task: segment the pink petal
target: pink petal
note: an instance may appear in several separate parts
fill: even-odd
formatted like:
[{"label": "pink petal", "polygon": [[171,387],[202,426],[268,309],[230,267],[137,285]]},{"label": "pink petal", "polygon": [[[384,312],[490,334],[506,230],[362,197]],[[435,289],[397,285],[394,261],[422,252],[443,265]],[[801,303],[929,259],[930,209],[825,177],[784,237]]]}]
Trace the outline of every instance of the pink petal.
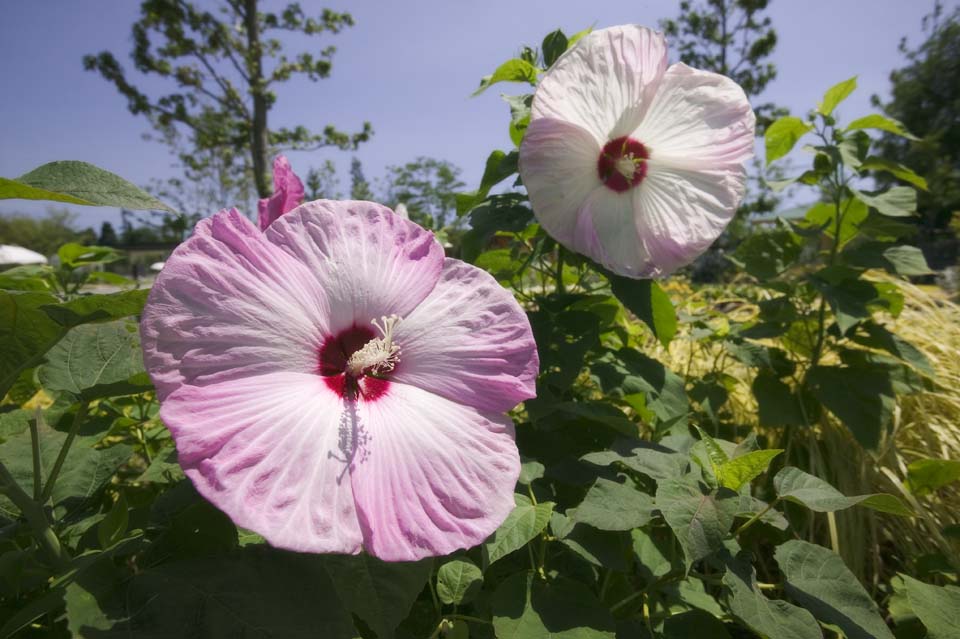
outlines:
[{"label": "pink petal", "polygon": [[591,133],[599,144],[630,133],[637,125],[656,85],[667,68],[666,43],[662,34],[637,25],[625,25],[595,31],[582,38],[576,46],[562,56],[543,76],[538,86],[532,106],[531,125],[538,119],[546,117],[571,122]]},{"label": "pink petal", "polygon": [[656,94],[640,125],[632,135],[651,150],[650,172],[663,165],[711,169],[720,166],[738,165],[753,157],[755,137],[755,116],[747,98],[740,86],[727,77],[714,73],[694,69],[678,62],[668,69],[657,89]]},{"label": "pink petal", "polygon": [[326,293],[331,311],[330,326],[334,334],[355,325],[370,326],[370,321],[391,314],[406,316],[430,293],[439,278],[444,259],[443,249],[429,231],[392,213],[388,208],[371,202],[322,200],[304,204],[271,225],[265,234],[268,241],[280,247],[312,272]]},{"label": "pink petal", "polygon": [[744,193],[746,171],[740,164],[712,170],[691,170],[661,167],[651,171],[647,178],[633,193],[637,224],[645,247],[656,270],[655,276],[662,277],[691,262],[714,242],[735,214]]},{"label": "pink petal", "polygon": [[361,402],[358,406],[358,418],[368,439],[367,454],[355,463],[352,475],[353,488],[365,547],[371,554],[388,561],[410,561],[433,555],[443,555],[481,543],[501,524],[514,506],[513,490],[520,471],[512,421],[503,416],[486,415],[414,387],[401,384],[391,384],[390,391],[375,402]]},{"label": "pink petal", "polygon": [[262,233],[235,209],[221,212],[199,223],[193,236],[174,251],[155,281],[142,316],[141,333],[145,362],[162,400],[182,384],[204,385],[277,371],[311,372],[316,366],[316,350],[328,330],[329,304],[319,281],[303,264],[268,242]]},{"label": "pink petal", "polygon": [[602,184],[597,171],[597,162],[601,147],[590,133],[578,125],[552,118],[541,118],[531,122],[525,134],[519,153],[519,166],[521,175],[537,219],[549,234],[568,247],[572,247],[576,237],[577,212],[589,194]]},{"label": "pink petal", "polygon": [[619,193],[602,186],[594,190],[584,203],[579,212],[579,230],[573,249],[591,257],[615,273],[633,278],[647,278],[657,273],[656,268],[640,237],[634,203],[635,190]]},{"label": "pink petal", "polygon": [[509,410],[522,401],[535,396],[535,381],[539,365],[535,341],[526,315],[512,295],[483,270],[455,259],[448,258],[435,288],[419,306],[398,324],[394,336],[402,350],[399,363],[390,378],[394,381],[409,384],[483,411],[502,412]]},{"label": "pink petal", "polygon": [[238,379],[203,387],[182,386],[163,401],[160,415],[176,440],[179,462],[200,493],[229,516],[237,524],[261,534],[272,546],[298,551],[348,553],[360,552],[362,538],[347,467],[357,452],[355,423],[347,418],[343,404],[318,376],[294,373],[275,373]]},{"label": "pink petal", "polygon": [[302,182],[293,171],[286,157],[279,154],[274,160],[273,169],[274,193],[271,197],[259,200],[258,205],[258,214],[260,230],[265,230],[268,226],[282,215],[297,207],[304,199],[305,191]]}]

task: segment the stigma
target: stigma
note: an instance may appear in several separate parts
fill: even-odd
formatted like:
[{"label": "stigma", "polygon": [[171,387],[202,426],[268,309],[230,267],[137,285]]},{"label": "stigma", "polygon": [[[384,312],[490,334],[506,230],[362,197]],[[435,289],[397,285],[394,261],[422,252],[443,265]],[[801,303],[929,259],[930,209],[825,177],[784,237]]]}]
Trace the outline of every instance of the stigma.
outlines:
[{"label": "stigma", "polygon": [[369,341],[365,345],[350,356],[346,363],[346,373],[354,377],[359,377],[363,375],[380,375],[392,371],[398,362],[401,351],[400,346],[393,342],[393,330],[401,319],[396,315],[382,316],[379,323],[375,318],[371,322],[381,334],[381,338],[375,338]]}]

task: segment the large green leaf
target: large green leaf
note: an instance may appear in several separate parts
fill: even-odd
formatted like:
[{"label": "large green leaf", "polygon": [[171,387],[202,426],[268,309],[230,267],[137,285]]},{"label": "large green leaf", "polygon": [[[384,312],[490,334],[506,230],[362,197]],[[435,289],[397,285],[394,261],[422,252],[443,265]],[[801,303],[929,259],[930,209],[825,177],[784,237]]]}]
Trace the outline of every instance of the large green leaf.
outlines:
[{"label": "large green leaf", "polygon": [[800,398],[789,385],[770,373],[759,373],[751,386],[758,405],[758,416],[759,424],[763,426],[799,426],[804,424],[806,420],[800,405]]},{"label": "large green leaf", "polygon": [[924,583],[908,576],[902,575],[909,603],[915,613],[927,630],[927,639],[956,639],[960,628],[960,589],[955,586],[940,587]]},{"label": "large green leaf", "polygon": [[909,463],[907,470],[907,485],[914,494],[922,496],[956,481],[960,480],[960,461],[941,459],[920,459]]},{"label": "large green leaf", "polygon": [[62,326],[69,328],[86,323],[109,321],[131,316],[137,315],[141,312],[149,294],[149,289],[141,289],[100,295],[86,295],[67,302],[54,305],[47,305],[40,307],[49,317]]},{"label": "large green leaf", "polygon": [[527,61],[519,58],[514,58],[502,64],[491,74],[482,78],[480,85],[473,95],[478,95],[494,84],[501,82],[524,82],[535,86],[539,70]]},{"label": "large green leaf", "polygon": [[814,127],[795,116],[786,116],[777,120],[767,128],[765,135],[766,163],[767,165],[789,153],[799,139]]},{"label": "large green leaf", "polygon": [[786,466],[774,478],[774,487],[779,497],[802,505],[816,512],[831,512],[848,508],[858,504],[881,512],[903,516],[911,516],[912,512],[895,496],[883,493],[854,496],[845,496],[828,483],[795,467]]},{"label": "large green leaf", "polygon": [[515,494],[516,506],[503,523],[483,545],[485,565],[488,566],[512,552],[522,547],[539,535],[548,524],[554,508],[554,502],[543,502],[535,505],[523,495]]},{"label": "large green leaf", "polygon": [[823,635],[815,618],[807,611],[785,601],[768,599],[757,586],[755,571],[742,554],[735,560],[727,561],[727,570],[723,578],[723,583],[730,591],[728,602],[731,613],[755,632],[770,639],[822,639]]},{"label": "large green leaf", "polygon": [[397,626],[407,615],[430,576],[432,569],[432,558],[410,563],[394,563],[384,562],[367,554],[353,555],[328,555],[324,557],[324,565],[340,600],[348,610],[362,619],[377,635],[378,639],[391,639]]},{"label": "large green leaf", "polygon": [[921,250],[917,247],[905,245],[891,246],[886,242],[875,241],[862,243],[851,249],[844,251],[843,256],[846,263],[860,268],[882,268],[891,273],[903,276],[916,276],[927,275],[932,273]]},{"label": "large green leaf", "polygon": [[734,253],[727,258],[762,282],[775,278],[793,265],[799,256],[803,246],[802,237],[786,229],[778,229],[771,231],[754,233],[741,242]]},{"label": "large green leaf", "polygon": [[865,203],[857,199],[847,199],[841,203],[839,208],[840,216],[839,233],[837,226],[837,206],[831,203],[819,202],[813,205],[806,213],[802,223],[806,229],[820,229],[829,237],[838,241],[840,246],[844,246],[857,236],[860,226],[868,218],[869,210]]},{"label": "large green leaf", "polygon": [[826,116],[830,116],[835,108],[853,92],[857,86],[857,78],[854,76],[833,86],[827,90],[822,101],[818,107],[818,112]]},{"label": "large green leaf", "polygon": [[600,530],[617,531],[627,530],[644,525],[650,521],[653,504],[652,497],[640,491],[629,482],[621,483],[599,477],[589,490],[583,500],[577,507],[573,515],[574,521],[587,524]]},{"label": "large green leaf", "polygon": [[487,158],[484,171],[479,188],[475,191],[456,194],[456,207],[458,215],[465,214],[484,199],[492,187],[518,171],[518,155],[517,151],[506,152],[499,150],[494,150]]},{"label": "large green leaf", "polygon": [[586,454],[581,459],[592,464],[603,466],[620,463],[631,469],[648,476],[657,481],[678,478],[682,475],[689,464],[687,456],[657,444],[640,440],[618,439],[606,450]]},{"label": "large green leaf", "polygon": [[857,332],[851,335],[851,339],[859,344],[885,351],[909,364],[918,371],[930,377],[935,376],[935,372],[930,362],[924,354],[912,344],[881,325],[871,322],[863,323]]},{"label": "large green leaf", "polygon": [[40,367],[39,376],[42,385],[48,390],[65,392],[84,400],[113,395],[141,392],[151,388],[149,379],[144,371],[139,339],[135,326],[120,321],[103,324],[85,324],[72,329],[48,354],[46,363]]},{"label": "large green leaf", "polygon": [[894,639],[887,627],[876,604],[838,555],[827,549],[801,540],[790,540],[776,548],[775,558],[785,578],[786,592],[820,621],[840,628],[848,639]]},{"label": "large green leaf", "polygon": [[22,371],[39,363],[42,357],[64,334],[64,329],[48,317],[41,307],[58,302],[53,296],[42,292],[12,292],[0,290],[0,400],[6,395]]},{"label": "large green leaf", "polygon": [[868,157],[861,165],[858,170],[863,171],[870,170],[887,172],[904,181],[909,183],[918,188],[926,191],[928,187],[926,180],[904,165],[879,157]]},{"label": "large green leaf", "polygon": [[437,594],[440,600],[447,604],[457,605],[471,602],[479,593],[483,580],[482,572],[475,564],[467,559],[453,559],[445,563],[439,568],[437,576]]},{"label": "large green leaf", "polygon": [[608,274],[613,293],[623,304],[627,308],[648,325],[660,342],[667,347],[677,331],[677,318],[675,309],[669,297],[655,281],[629,278],[612,274]]},{"label": "large green leaf", "polygon": [[916,190],[912,187],[902,186],[893,186],[886,191],[876,194],[869,194],[853,189],[854,196],[880,213],[892,217],[910,217],[916,212],[917,204]]},{"label": "large green leaf", "polygon": [[723,542],[727,538],[738,509],[738,495],[728,489],[712,490],[692,478],[688,478],[659,481],[656,493],[656,504],[676,536],[684,552],[688,569],[691,564],[725,548]]},{"label": "large green leaf", "polygon": [[696,637],[703,639],[730,639],[730,635],[721,621],[711,614],[703,610],[695,609],[677,614],[673,614],[665,620],[663,627],[663,639],[690,639]]},{"label": "large green leaf", "polygon": [[872,114],[853,121],[847,126],[846,131],[869,129],[883,130],[911,140],[917,140],[918,138],[907,131],[903,124],[896,120],[879,114]]},{"label": "large green leaf", "polygon": [[689,412],[689,404],[683,379],[668,369],[659,361],[642,354],[633,349],[624,348],[616,352],[609,352],[598,358],[590,370],[599,383],[604,393],[622,397],[643,393],[646,399],[646,406],[662,423],[671,424],[684,423]]},{"label": "large green leaf", "polygon": [[816,366],[809,371],[808,381],[812,394],[851,431],[858,442],[865,447],[872,449],[878,447],[884,433],[890,428],[896,401],[889,374],[876,368],[837,366]]},{"label": "large green leaf", "polygon": [[735,491],[739,491],[743,486],[765,472],[774,458],[784,451],[780,449],[766,449],[753,451],[726,461],[720,466],[720,476],[722,485]]},{"label": "large green leaf", "polygon": [[587,587],[577,582],[561,577],[547,583],[536,578],[532,571],[513,575],[498,586],[492,598],[493,624],[497,637],[524,639],[615,639],[615,623],[610,614]]},{"label": "large green leaf", "polygon": [[85,162],[75,161],[59,161],[45,164],[13,180],[0,178],[0,199],[16,198],[21,199],[47,200],[94,206],[111,206],[136,210],[162,210],[175,212],[172,208],[117,175]]}]

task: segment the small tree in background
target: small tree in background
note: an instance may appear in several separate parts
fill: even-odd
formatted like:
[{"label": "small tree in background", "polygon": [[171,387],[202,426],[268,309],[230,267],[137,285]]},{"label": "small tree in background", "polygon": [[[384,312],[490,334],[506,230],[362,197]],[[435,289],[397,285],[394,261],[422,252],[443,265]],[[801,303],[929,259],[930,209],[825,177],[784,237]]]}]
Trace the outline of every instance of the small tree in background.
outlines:
[{"label": "small tree in background", "polygon": [[316,149],[327,145],[351,150],[371,136],[371,125],[365,122],[361,131],[350,135],[328,125],[318,134],[303,126],[270,128],[267,117],[277,99],[274,87],[300,74],[315,82],[330,75],[335,47],[327,46],[316,54],[305,52],[288,57],[281,41],[271,35],[281,32],[310,36],[333,33],[354,25],[352,15],[324,9],[317,17],[308,17],[298,3],[290,3],[279,13],[258,11],[258,0],[224,0],[215,15],[186,0],[142,0],[141,17],[132,27],[134,47],[131,53],[137,71],[172,81],[177,90],[152,98],[133,85],[114,55],[107,51],[83,57],[84,68],[100,73],[127,99],[130,112],[145,115],[166,140],[186,140],[187,149],[177,152],[182,163],[191,171],[204,171],[211,158],[202,152],[212,152],[214,161],[226,161],[233,172],[252,174],[259,197],[267,197],[273,192],[268,169],[270,154],[279,149]]},{"label": "small tree in background", "polygon": [[460,179],[461,169],[447,161],[422,156],[401,166],[388,166],[386,181],[386,200],[391,206],[401,203],[405,204],[412,219],[435,229],[441,229],[450,225],[457,226],[456,209],[456,193],[464,189],[466,185]]},{"label": "small tree in background", "polygon": [[319,168],[313,167],[308,171],[304,181],[306,189],[306,200],[311,201],[321,199],[341,199],[342,195],[340,191],[340,186],[339,179],[336,173],[336,165],[329,159],[324,161],[323,165]]},{"label": "small tree in background", "polygon": [[97,244],[101,246],[117,246],[119,243],[119,239],[113,226],[110,222],[106,221],[102,223]]},{"label": "small tree in background", "polygon": [[350,176],[351,174],[351,186],[350,197],[354,200],[372,200],[374,197],[371,187],[364,175],[361,162],[358,158],[354,157],[351,161]]}]

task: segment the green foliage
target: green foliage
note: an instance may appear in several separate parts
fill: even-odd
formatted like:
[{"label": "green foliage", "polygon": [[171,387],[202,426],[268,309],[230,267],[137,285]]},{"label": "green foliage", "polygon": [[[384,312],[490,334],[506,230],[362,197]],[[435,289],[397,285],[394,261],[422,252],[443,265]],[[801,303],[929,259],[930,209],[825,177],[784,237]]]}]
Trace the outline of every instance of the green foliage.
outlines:
[{"label": "green foliage", "polygon": [[391,206],[401,202],[406,206],[411,219],[429,228],[440,230],[446,228],[450,224],[457,225],[459,219],[455,217],[456,209],[456,193],[466,186],[459,178],[461,171],[458,167],[446,161],[427,157],[420,157],[401,166],[392,166],[387,168],[386,184],[386,200]]}]

